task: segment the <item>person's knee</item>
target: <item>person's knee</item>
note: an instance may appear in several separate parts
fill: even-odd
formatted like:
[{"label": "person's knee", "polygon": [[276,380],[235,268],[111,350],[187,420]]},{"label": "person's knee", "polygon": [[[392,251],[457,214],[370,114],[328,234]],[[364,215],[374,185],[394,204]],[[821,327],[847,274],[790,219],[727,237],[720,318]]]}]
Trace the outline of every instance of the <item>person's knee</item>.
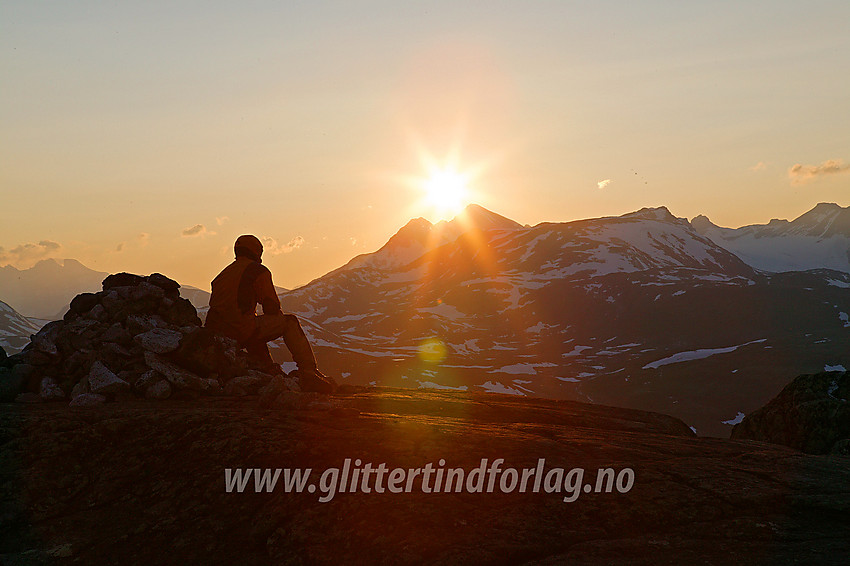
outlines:
[{"label": "person's knee", "polygon": [[300,324],[296,315],[291,314],[287,313],[282,314],[277,316],[276,325],[278,329],[282,332],[290,332],[300,327]]}]

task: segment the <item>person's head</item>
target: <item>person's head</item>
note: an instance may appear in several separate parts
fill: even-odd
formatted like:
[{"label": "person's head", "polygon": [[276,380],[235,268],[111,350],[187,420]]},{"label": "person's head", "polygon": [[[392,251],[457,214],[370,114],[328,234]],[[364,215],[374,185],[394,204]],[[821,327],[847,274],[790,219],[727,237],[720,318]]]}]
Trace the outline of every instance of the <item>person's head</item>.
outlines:
[{"label": "person's head", "polygon": [[263,245],[259,239],[252,235],[243,235],[236,239],[234,247],[234,251],[237,258],[244,257],[260,262],[263,251]]}]

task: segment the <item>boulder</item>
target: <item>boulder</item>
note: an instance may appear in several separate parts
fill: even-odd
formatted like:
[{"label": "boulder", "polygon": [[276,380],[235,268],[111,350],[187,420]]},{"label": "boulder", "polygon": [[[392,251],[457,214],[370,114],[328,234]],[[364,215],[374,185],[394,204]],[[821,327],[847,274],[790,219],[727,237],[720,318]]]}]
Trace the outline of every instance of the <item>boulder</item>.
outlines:
[{"label": "boulder", "polygon": [[103,394],[108,393],[116,393],[122,390],[129,389],[129,383],[121,379],[100,361],[95,361],[88,375],[88,381],[90,389],[93,393]]},{"label": "boulder", "polygon": [[65,398],[65,393],[54,379],[50,377],[44,377],[41,382],[39,394],[44,401],[50,401],[61,400]]},{"label": "boulder", "polygon": [[161,358],[153,352],[145,352],[144,357],[148,367],[160,373],[173,385],[179,389],[189,389],[197,391],[206,391],[210,386],[207,380],[172,363]]},{"label": "boulder", "polygon": [[72,400],[81,395],[88,394],[89,392],[88,385],[88,381],[87,377],[85,377],[75,384],[72,389],[71,394],[71,398]]},{"label": "boulder", "polygon": [[133,336],[146,332],[155,328],[166,328],[168,325],[166,321],[160,316],[155,314],[133,314],[128,316],[126,322],[128,332]]},{"label": "boulder", "polygon": [[127,329],[122,326],[121,323],[116,322],[107,329],[100,337],[103,342],[109,342],[119,344],[126,346],[130,344],[133,338]]},{"label": "boulder", "polygon": [[145,390],[145,397],[151,399],[166,399],[172,395],[172,385],[165,379],[161,379],[148,386]]},{"label": "boulder", "polygon": [[178,349],[183,335],[180,332],[163,328],[154,328],[146,332],[137,335],[132,339],[142,346],[145,350],[159,354],[163,354],[172,352]]},{"label": "boulder", "polygon": [[781,444],[812,454],[826,454],[831,452],[839,441],[850,438],[850,375],[846,372],[826,372],[817,374],[798,376],[766,405],[747,416],[732,429],[731,439],[749,439]]},{"label": "boulder", "polygon": [[154,273],[147,277],[147,282],[164,290],[166,294],[174,297],[179,296],[179,291],[180,285],[175,281],[159,273]]},{"label": "boulder", "polygon": [[159,373],[153,370],[148,370],[141,374],[141,375],[133,384],[133,388],[138,391],[145,392],[147,388],[159,381],[165,378]]},{"label": "boulder", "polygon": [[134,287],[140,284],[144,281],[144,277],[139,275],[124,272],[110,275],[101,283],[104,290],[111,289],[117,287]]},{"label": "boulder", "polygon": [[83,293],[78,295],[71,301],[70,306],[69,313],[82,314],[91,310],[99,301],[99,296],[94,293]]},{"label": "boulder", "polygon": [[64,324],[64,321],[53,321],[42,327],[32,340],[32,344],[33,348],[49,356],[59,356],[59,351],[56,344]]},{"label": "boulder", "polygon": [[195,308],[188,299],[180,298],[176,298],[170,305],[162,304],[159,308],[160,315],[169,323],[179,327],[191,325],[192,326],[201,326],[201,321]]}]

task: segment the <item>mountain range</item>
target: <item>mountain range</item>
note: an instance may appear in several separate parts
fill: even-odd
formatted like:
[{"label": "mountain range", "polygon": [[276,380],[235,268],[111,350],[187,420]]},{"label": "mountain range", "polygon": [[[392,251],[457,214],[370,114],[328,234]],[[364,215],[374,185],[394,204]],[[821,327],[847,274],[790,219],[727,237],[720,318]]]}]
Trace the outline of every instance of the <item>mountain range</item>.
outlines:
[{"label": "mountain range", "polygon": [[[656,411],[680,417],[702,434],[724,435],[748,412],[765,404],[796,374],[848,366],[850,272],[818,268],[810,271],[768,272],[750,264],[663,207],[645,209],[622,216],[525,227],[476,205],[451,222],[433,225],[423,219],[412,220],[375,253],[361,256],[306,286],[280,296],[285,310],[301,315],[323,365],[344,382],[392,386],[446,388],[572,399]],[[822,218],[815,213],[794,221],[799,228],[809,220],[814,231]],[[280,360],[287,359],[285,347],[279,343]],[[779,233],[767,237],[781,239],[789,234]]]},{"label": "mountain range", "polygon": [[734,229],[717,227],[706,216],[698,216],[691,221],[693,228],[722,247],[734,253],[753,267],[766,271],[781,272],[825,268],[850,272],[850,207],[843,208],[833,203],[820,203],[815,208],[792,221],[775,219],[764,225],[752,225]]},{"label": "mountain range", "polygon": [[[677,416],[703,434],[727,436],[732,425],[769,400],[797,374],[850,366],[850,209],[822,203],[797,219],[734,229],[717,227],[704,217],[678,219],[664,207],[643,209],[623,216],[526,226],[473,204],[454,220],[433,224],[422,218],[411,220],[376,252],[357,256],[343,266],[301,288],[280,293],[283,309],[300,315],[323,368],[343,383],[493,392],[577,400],[656,411]],[[97,284],[76,290],[56,276],[28,286],[36,292],[13,294],[4,283],[0,297],[28,315],[46,313],[16,303],[34,305],[40,289],[56,300],[49,308],[61,311],[77,291],[96,290],[105,275],[89,270]],[[27,319],[9,314],[12,326],[0,326],[8,345],[15,332],[28,334]],[[208,293],[185,287],[180,291],[202,310]],[[273,342],[276,360],[289,361],[285,345]],[[26,276],[57,269],[43,261]],[[78,262],[64,260],[70,274],[86,270]]]}]

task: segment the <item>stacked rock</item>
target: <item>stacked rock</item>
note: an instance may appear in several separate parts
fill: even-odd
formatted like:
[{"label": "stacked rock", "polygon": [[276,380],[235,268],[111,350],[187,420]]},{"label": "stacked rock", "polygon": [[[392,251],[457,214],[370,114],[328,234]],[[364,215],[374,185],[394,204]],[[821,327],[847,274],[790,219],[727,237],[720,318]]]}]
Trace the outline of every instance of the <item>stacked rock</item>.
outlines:
[{"label": "stacked rock", "polygon": [[[201,395],[239,395],[256,394],[271,383],[273,376],[262,371],[232,339],[217,335],[202,327],[196,309],[188,300],[180,297],[178,283],[158,273],[147,276],[119,272],[106,278],[101,292],[80,294],[74,298],[64,319],[47,324],[35,335],[23,351],[0,361],[0,401],[37,402],[68,399],[72,405],[98,404],[104,401],[138,398],[164,399],[173,396],[192,398]],[[274,389],[299,390],[297,378],[276,378]]]}]

